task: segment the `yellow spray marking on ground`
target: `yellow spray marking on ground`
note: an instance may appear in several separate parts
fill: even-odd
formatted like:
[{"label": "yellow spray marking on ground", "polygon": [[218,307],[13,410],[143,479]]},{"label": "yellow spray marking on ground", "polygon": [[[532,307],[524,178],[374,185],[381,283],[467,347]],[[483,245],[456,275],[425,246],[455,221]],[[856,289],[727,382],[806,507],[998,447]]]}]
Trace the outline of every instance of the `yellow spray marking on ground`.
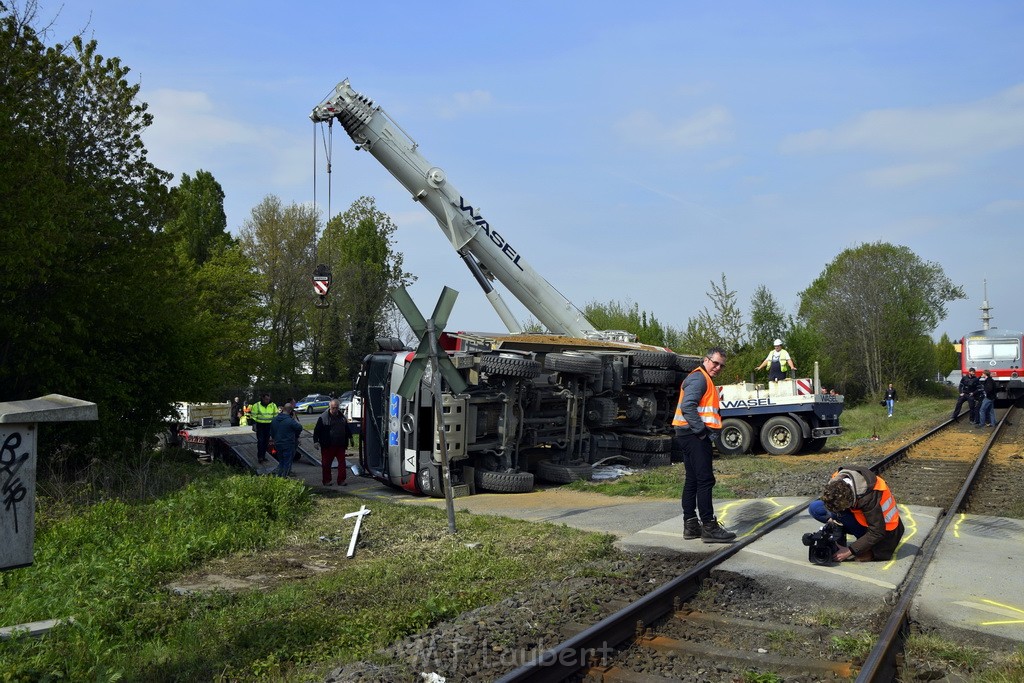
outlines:
[{"label": "yellow spray marking on ground", "polygon": [[887,570],[891,568],[897,559],[899,551],[903,545],[917,534],[918,527],[917,522],[909,508],[903,505],[899,505],[901,519],[903,519],[905,528],[905,533],[893,554],[892,558],[883,566],[882,570]]},{"label": "yellow spray marking on ground", "polygon": [[966,513],[961,513],[957,515],[956,521],[953,524],[953,534],[954,538],[960,538],[960,524],[964,521],[966,517]]},{"label": "yellow spray marking on ground", "polygon": [[1008,610],[1012,612],[1020,614],[1020,618],[1009,620],[1005,620],[986,622],[981,622],[982,626],[1013,624],[1020,624],[1024,623],[1024,610],[1008,605],[1003,604],[992,600],[983,599],[982,602]]}]

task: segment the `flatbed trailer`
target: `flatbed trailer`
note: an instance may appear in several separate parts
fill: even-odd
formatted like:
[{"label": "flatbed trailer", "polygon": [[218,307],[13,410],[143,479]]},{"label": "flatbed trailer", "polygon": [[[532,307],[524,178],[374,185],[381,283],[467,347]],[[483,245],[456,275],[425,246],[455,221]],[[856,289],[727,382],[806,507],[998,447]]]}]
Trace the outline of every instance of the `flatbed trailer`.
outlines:
[{"label": "flatbed trailer", "polygon": [[[182,447],[195,453],[202,458],[221,461],[258,474],[269,474],[276,469],[278,462],[271,452],[267,454],[265,463],[257,462],[256,447],[256,436],[251,427],[244,427],[215,427],[183,429],[179,432],[180,442]],[[304,430],[300,435],[295,461],[321,466],[321,461],[312,441],[312,436],[308,430]]]}]

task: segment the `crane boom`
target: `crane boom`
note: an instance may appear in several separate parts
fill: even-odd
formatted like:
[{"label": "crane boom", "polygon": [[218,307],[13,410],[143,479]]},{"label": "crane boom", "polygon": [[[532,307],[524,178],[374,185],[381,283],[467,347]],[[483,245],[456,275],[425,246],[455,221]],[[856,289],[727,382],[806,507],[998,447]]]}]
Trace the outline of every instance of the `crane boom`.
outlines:
[{"label": "crane boom", "polygon": [[433,215],[442,231],[468,267],[510,332],[522,332],[522,327],[491,284],[495,278],[552,333],[577,337],[597,337],[594,327],[578,309],[530,266],[510,240],[486,221],[477,207],[471,204],[448,180],[444,171],[428,162],[417,150],[418,145],[372,100],[353,90],[349,81],[344,79],[324,102],[314,108],[310,116],[313,121],[331,123],[337,119],[359,149],[368,151],[411,193],[413,200],[419,202]]}]

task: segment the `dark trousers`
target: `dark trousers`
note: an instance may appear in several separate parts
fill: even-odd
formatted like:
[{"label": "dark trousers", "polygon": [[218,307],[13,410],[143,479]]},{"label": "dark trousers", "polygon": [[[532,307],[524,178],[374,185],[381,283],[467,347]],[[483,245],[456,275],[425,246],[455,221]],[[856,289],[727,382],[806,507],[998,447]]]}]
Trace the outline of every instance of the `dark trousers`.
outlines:
[{"label": "dark trousers", "polygon": [[255,425],[255,430],[257,442],[257,457],[258,461],[263,461],[266,457],[267,449],[270,438],[270,423],[265,424],[257,423]]},{"label": "dark trousers", "polygon": [[952,419],[956,419],[959,414],[961,407],[965,402],[968,403],[969,411],[969,415],[972,419],[975,411],[975,402],[973,396],[969,395],[963,395],[959,395],[952,414]]},{"label": "dark trousers", "polygon": [[278,465],[274,472],[275,476],[284,477],[291,475],[293,460],[296,450],[296,444],[277,445],[277,452],[276,456],[278,461]]},{"label": "dark trousers", "polygon": [[712,490],[716,482],[712,464],[712,443],[708,437],[700,438],[686,430],[676,429],[675,445],[683,454],[685,476],[681,499],[684,520],[699,515],[701,522],[708,523],[715,517],[712,500]]},{"label": "dark trousers", "polygon": [[345,446],[323,446],[321,450],[322,476],[322,483],[326,485],[331,482],[331,471],[333,462],[337,459],[338,467],[337,483],[340,484],[346,481],[347,470],[345,458],[346,450]]}]

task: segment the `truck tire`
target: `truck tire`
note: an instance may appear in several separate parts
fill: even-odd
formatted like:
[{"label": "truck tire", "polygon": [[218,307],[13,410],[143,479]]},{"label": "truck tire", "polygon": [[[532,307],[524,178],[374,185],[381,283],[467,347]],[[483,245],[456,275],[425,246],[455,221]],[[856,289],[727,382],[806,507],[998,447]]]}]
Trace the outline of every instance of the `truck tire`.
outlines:
[{"label": "truck tire", "polygon": [[588,464],[556,464],[549,460],[541,460],[537,462],[536,478],[542,481],[559,484],[569,483],[577,480],[590,481],[592,477],[592,466]]},{"label": "truck tire", "polygon": [[702,357],[696,356],[687,356],[676,354],[676,368],[683,373],[688,373],[695,369],[700,363]]},{"label": "truck tire", "polygon": [[628,458],[632,467],[645,467],[650,458],[651,454],[645,451],[623,450],[622,455],[627,458]]},{"label": "truck tire", "polygon": [[545,357],[543,363],[545,369],[554,372],[562,372],[595,376],[601,373],[603,369],[601,359],[594,355],[590,354],[548,353]]},{"label": "truck tire", "polygon": [[672,440],[671,436],[665,435],[652,435],[620,434],[621,445],[624,450],[652,453],[671,452]]},{"label": "truck tire", "polygon": [[827,437],[820,437],[816,438],[811,438],[806,440],[803,451],[806,454],[811,454],[820,452],[825,446],[827,441]]},{"label": "truck tire", "polygon": [[655,453],[650,454],[647,463],[647,467],[662,467],[672,465],[671,453],[667,452]]},{"label": "truck tire", "polygon": [[753,440],[753,429],[747,422],[734,418],[724,419],[720,436],[716,445],[719,452],[723,455],[737,455],[749,453]]},{"label": "truck tire", "polygon": [[541,367],[540,363],[532,359],[497,355],[486,355],[481,358],[481,369],[488,374],[530,379],[536,378],[540,373]]},{"label": "truck tire", "polygon": [[534,474],[527,472],[501,472],[476,469],[475,475],[476,486],[482,490],[506,493],[523,493],[532,491],[534,486]]},{"label": "truck tire", "polygon": [[775,416],[766,421],[761,430],[760,441],[766,452],[772,455],[792,455],[797,453],[803,445],[803,439],[799,424],[794,419],[787,416]]},{"label": "truck tire", "polygon": [[649,368],[640,367],[634,368],[630,371],[630,378],[634,384],[655,385],[674,385],[676,378],[676,370]]},{"label": "truck tire", "polygon": [[676,359],[676,355],[672,352],[639,350],[633,352],[633,363],[635,367],[652,368],[675,369]]}]

